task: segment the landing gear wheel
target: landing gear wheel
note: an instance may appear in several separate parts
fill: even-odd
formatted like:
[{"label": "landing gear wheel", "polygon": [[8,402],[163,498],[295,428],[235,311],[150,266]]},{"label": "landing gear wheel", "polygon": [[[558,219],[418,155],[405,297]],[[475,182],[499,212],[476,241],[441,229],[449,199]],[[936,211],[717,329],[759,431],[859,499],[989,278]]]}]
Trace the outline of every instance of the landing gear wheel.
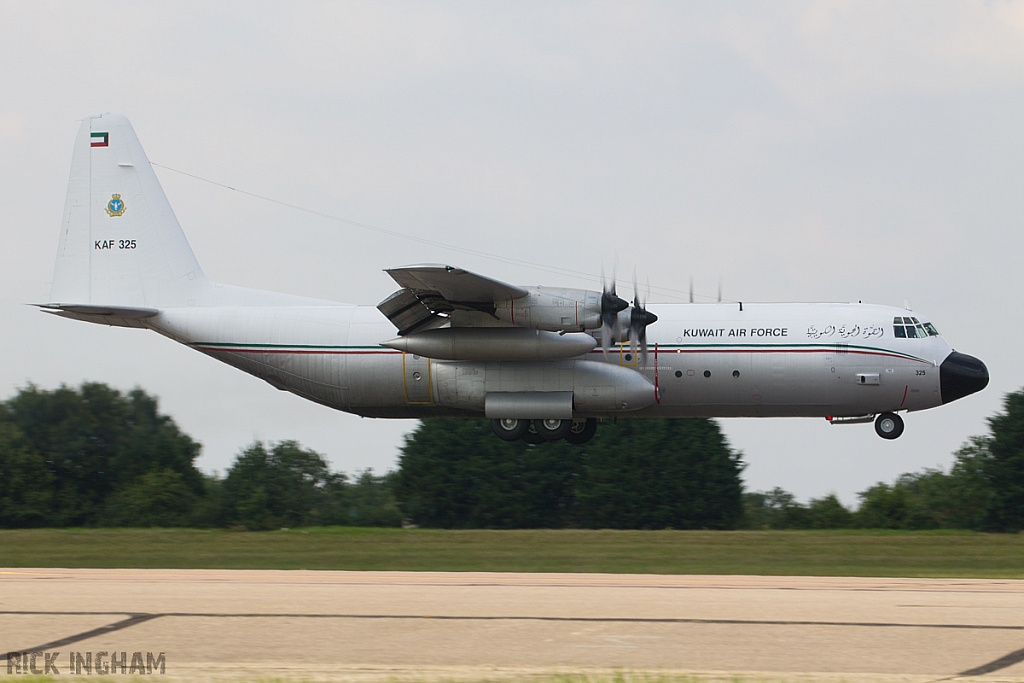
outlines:
[{"label": "landing gear wheel", "polygon": [[530,421],[526,420],[508,419],[492,419],[491,423],[494,433],[501,439],[505,441],[516,441],[522,438],[530,426]]},{"label": "landing gear wheel", "polygon": [[540,433],[536,430],[535,423],[536,421],[526,421],[528,426],[522,437],[522,440],[531,445],[538,445],[547,441],[544,435]]},{"label": "landing gear wheel", "polygon": [[533,421],[534,430],[539,434],[547,441],[554,441],[562,439],[569,434],[573,423],[572,419],[539,419]]},{"label": "landing gear wheel", "polygon": [[569,443],[575,445],[581,445],[589,441],[596,434],[597,428],[597,422],[596,418],[588,418],[585,420],[574,420],[571,429],[564,439]]},{"label": "landing gear wheel", "polygon": [[898,438],[904,432],[904,422],[900,416],[894,413],[882,413],[877,418],[875,422],[875,431],[882,438],[890,440]]}]

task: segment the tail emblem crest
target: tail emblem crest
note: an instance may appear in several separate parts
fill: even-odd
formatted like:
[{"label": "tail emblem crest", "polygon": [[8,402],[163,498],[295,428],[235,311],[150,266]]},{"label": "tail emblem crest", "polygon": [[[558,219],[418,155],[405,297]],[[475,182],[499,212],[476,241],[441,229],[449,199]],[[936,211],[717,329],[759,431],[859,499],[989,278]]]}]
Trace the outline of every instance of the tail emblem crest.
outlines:
[{"label": "tail emblem crest", "polygon": [[120,194],[114,193],[111,199],[107,204],[106,211],[110,217],[120,216],[125,212],[126,206],[122,200]]}]

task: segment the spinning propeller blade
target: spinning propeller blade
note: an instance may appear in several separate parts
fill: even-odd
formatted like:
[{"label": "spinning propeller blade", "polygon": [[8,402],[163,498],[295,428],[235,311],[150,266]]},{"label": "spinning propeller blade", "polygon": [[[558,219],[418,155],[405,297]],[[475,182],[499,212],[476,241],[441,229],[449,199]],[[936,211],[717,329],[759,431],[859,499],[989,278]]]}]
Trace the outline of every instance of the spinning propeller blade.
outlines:
[{"label": "spinning propeller blade", "polygon": [[608,349],[613,337],[617,340],[620,332],[619,327],[618,314],[629,306],[628,302],[617,296],[616,291],[616,282],[614,270],[610,288],[605,285],[604,271],[602,266],[601,278],[602,282],[601,315],[601,336],[602,350],[606,359]]},{"label": "spinning propeller blade", "polygon": [[643,303],[639,298],[637,282],[634,273],[634,299],[630,317],[630,340],[631,352],[635,355],[638,343],[640,348],[642,365],[646,367],[648,352],[646,333],[646,327],[658,320],[657,316],[644,308]]}]

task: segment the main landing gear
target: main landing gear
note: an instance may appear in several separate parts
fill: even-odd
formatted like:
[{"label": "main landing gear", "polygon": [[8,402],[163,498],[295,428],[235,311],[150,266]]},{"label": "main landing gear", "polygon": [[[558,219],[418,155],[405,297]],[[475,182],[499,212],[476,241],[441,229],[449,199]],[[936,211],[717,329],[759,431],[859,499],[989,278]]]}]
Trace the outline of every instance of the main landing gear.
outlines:
[{"label": "main landing gear", "polygon": [[521,439],[530,444],[536,444],[563,439],[572,444],[579,445],[587,442],[595,435],[597,428],[597,420],[593,418],[574,420],[544,419],[531,420],[507,419],[491,419],[492,429],[499,438],[506,441],[516,441]]},{"label": "main landing gear", "polygon": [[888,412],[877,415],[875,422],[875,430],[878,435],[885,439],[892,440],[901,436],[904,430],[904,421],[900,416],[894,413]]}]

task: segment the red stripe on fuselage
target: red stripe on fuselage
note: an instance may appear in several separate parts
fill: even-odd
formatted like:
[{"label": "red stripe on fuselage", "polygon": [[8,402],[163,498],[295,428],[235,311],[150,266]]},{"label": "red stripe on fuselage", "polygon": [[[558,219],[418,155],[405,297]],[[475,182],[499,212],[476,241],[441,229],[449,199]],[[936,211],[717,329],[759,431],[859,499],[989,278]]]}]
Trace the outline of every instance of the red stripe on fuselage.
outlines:
[{"label": "red stripe on fuselage", "polygon": [[340,350],[300,350],[278,349],[255,349],[193,346],[194,349],[210,352],[239,353],[289,354],[302,355],[312,355],[316,354],[323,355],[398,355],[403,352],[397,351],[384,351],[368,350],[362,351]]},{"label": "red stripe on fuselage", "polygon": [[[677,353],[693,354],[738,353],[830,353],[838,355],[871,355],[910,360],[927,364],[928,361],[886,352],[849,349],[839,353],[833,350],[819,349],[674,349],[668,349],[661,352],[670,355]],[[602,353],[601,349],[595,349],[588,353]]]}]

